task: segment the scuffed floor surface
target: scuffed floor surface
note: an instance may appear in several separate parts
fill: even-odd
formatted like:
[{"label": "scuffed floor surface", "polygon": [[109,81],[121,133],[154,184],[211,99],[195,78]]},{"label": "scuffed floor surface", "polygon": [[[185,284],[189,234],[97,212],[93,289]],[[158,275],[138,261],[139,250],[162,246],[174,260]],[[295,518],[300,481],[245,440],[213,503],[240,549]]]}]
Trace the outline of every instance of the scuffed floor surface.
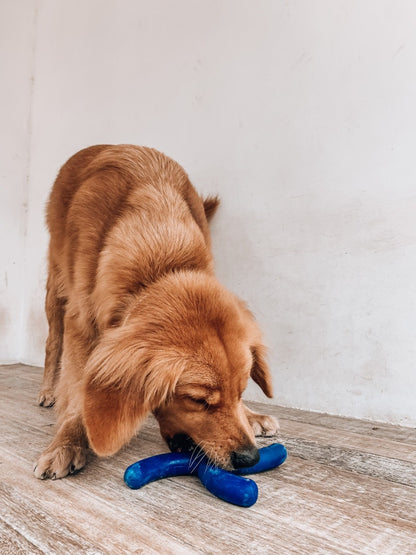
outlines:
[{"label": "scuffed floor surface", "polygon": [[[253,477],[259,486],[259,499],[253,507],[247,509],[230,505],[210,495],[195,477],[177,477],[150,484],[141,490],[132,491],[123,484],[123,474],[126,467],[137,460],[166,451],[155,421],[150,418],[137,437],[117,455],[107,459],[99,459],[91,454],[88,466],[77,475],[58,481],[38,481],[32,474],[33,463],[52,437],[54,412],[35,405],[43,371],[34,367],[15,365],[0,367],[0,553],[113,554],[133,553],[156,554],[302,554],[416,554],[416,430],[251,403],[259,412],[272,413],[280,419],[282,442],[288,447],[289,455],[283,467]],[[259,445],[265,445],[271,441],[262,440]]]}]

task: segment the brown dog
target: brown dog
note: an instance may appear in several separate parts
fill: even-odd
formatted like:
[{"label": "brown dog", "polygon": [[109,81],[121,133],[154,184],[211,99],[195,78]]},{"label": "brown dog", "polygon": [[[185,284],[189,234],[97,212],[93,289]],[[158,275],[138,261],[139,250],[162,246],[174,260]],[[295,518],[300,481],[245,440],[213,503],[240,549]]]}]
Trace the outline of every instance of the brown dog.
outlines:
[{"label": "brown dog", "polygon": [[253,465],[258,459],[254,435],[274,435],[278,426],[273,418],[252,413],[242,404],[241,397],[250,375],[268,397],[272,396],[271,377],[265,361],[260,331],[244,303],[222,287],[214,277],[208,222],[219,202],[217,198],[200,199],[183,169],[171,159],[153,149],[125,145],[117,146],[99,145],[78,152],[61,168],[50,197],[47,214],[50,238],[46,309],[49,324],[43,384],[38,403],[46,407],[56,403],[58,420],[55,438],[40,458],[35,469],[37,478],[61,478],[84,467],[88,445],[101,456],[114,454],[132,437],[149,412],[156,414],[162,435],[172,450],[183,450],[198,445],[214,463],[228,469]]}]

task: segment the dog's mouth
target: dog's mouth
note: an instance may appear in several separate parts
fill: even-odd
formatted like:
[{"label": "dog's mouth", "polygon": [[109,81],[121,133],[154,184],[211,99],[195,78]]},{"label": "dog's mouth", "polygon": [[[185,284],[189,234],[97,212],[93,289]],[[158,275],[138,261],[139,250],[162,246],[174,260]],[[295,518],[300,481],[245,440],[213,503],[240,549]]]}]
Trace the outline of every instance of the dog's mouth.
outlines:
[{"label": "dog's mouth", "polygon": [[191,437],[184,433],[179,433],[170,438],[166,439],[169,448],[172,452],[185,453],[190,453],[195,450],[197,446]]},{"label": "dog's mouth", "polygon": [[232,471],[238,469],[252,466],[258,463],[260,459],[260,455],[258,449],[254,446],[249,445],[242,448],[240,450],[231,452],[229,461],[212,460],[194,441],[190,436],[184,433],[179,433],[171,437],[165,438],[169,448],[172,452],[183,453],[192,453],[197,450],[196,459],[200,461],[199,455],[203,455],[216,466]]}]

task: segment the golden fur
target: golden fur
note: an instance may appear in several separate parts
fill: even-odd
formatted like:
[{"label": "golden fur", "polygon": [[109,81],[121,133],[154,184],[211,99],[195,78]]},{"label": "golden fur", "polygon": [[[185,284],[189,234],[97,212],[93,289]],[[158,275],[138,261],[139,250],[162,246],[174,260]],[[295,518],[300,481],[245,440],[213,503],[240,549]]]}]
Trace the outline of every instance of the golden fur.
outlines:
[{"label": "golden fur", "polygon": [[146,415],[153,411],[159,422],[162,435],[173,449],[186,448],[179,441],[192,439],[217,464],[227,468],[252,464],[256,461],[254,434],[274,434],[277,424],[270,417],[254,414],[243,405],[241,396],[251,375],[267,396],[272,396],[272,385],[259,329],[243,302],[225,289],[214,276],[208,221],[215,211],[219,201],[215,196],[204,200],[199,197],[182,168],[174,161],[153,149],[126,145],[99,145],[79,151],[62,167],[51,192],[47,213],[50,238],[46,309],[49,326],[43,383],[39,399],[40,405],[51,406],[56,402],[57,426],[55,437],[37,463],[34,474],[40,478],[60,478],[84,466],[88,445],[101,456],[113,454],[134,435]]}]

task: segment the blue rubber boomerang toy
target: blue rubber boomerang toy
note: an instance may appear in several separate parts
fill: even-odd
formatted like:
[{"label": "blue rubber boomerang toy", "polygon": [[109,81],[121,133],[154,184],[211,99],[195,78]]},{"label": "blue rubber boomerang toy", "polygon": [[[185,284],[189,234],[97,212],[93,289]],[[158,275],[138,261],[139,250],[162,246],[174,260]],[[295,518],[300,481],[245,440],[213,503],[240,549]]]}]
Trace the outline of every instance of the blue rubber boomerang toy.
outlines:
[{"label": "blue rubber boomerang toy", "polygon": [[243,477],[242,475],[258,473],[272,469],[282,464],[287,459],[287,450],[282,444],[276,443],[269,446],[259,449],[260,459],[256,465],[235,470],[230,472],[214,466],[204,456],[201,460],[191,453],[168,453],[154,456],[132,464],[126,470],[124,476],[125,483],[132,489],[138,489],[153,481],[169,477],[185,475],[197,475],[206,489],[216,496],[230,503],[244,507],[251,507],[258,499],[258,487],[254,481]]}]

